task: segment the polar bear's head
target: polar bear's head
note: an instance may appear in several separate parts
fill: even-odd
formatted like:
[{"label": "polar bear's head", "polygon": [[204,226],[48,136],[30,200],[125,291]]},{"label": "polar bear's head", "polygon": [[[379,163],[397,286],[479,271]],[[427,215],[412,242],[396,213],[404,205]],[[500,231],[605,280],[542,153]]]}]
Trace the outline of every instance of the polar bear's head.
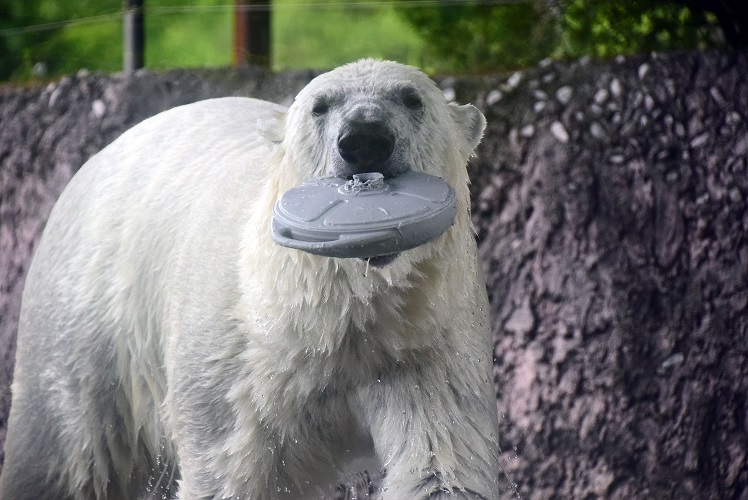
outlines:
[{"label": "polar bear's head", "polygon": [[[459,106],[446,101],[442,93],[432,80],[415,68],[395,63],[365,59],[339,68],[316,78],[298,94],[286,117],[283,146],[297,177],[301,180],[327,175],[347,177],[357,173],[377,171],[389,178],[411,170],[426,172],[454,180],[463,179],[467,159],[480,141],[485,125],[485,117],[472,105]],[[455,179],[458,170],[463,172]]]}]

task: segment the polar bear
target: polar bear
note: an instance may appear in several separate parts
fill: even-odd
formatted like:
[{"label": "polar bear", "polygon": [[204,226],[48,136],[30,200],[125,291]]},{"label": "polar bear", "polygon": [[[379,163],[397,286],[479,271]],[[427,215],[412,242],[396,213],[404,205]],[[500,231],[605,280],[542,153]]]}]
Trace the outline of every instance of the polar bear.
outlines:
[{"label": "polar bear", "polygon": [[[300,92],[289,109],[249,98],[220,98],[175,108],[138,124],[86,163],[69,183],[53,210],[27,277],[20,322],[12,404],[0,494],[3,500],[41,499],[232,498],[255,500],[318,498],[321,490],[353,466],[380,467],[386,471],[380,495],[385,500],[498,498],[498,434],[486,292],[470,222],[467,162],[481,138],[486,120],[474,106],[448,103],[434,83],[417,69],[391,62],[361,60],[317,77]],[[372,260],[368,273],[362,260],[322,257],[274,244],[269,231],[274,204],[285,191],[311,179],[327,175],[347,176],[374,168],[387,177],[418,170],[442,177],[456,190],[458,208],[455,222],[442,236],[420,247]]]}]

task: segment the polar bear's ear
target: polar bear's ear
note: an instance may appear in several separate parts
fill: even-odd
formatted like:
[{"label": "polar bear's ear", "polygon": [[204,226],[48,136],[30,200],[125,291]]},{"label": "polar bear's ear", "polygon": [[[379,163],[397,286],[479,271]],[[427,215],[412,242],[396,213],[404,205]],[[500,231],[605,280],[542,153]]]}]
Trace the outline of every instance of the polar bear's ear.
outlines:
[{"label": "polar bear's ear", "polygon": [[269,141],[276,144],[283,141],[285,134],[285,130],[286,112],[278,111],[273,111],[270,120],[265,117],[257,119],[257,125],[260,136]]},{"label": "polar bear's ear", "polygon": [[480,142],[486,125],[486,120],[482,113],[474,106],[469,104],[465,105],[458,105],[454,103],[449,103],[449,111],[459,130],[461,131],[466,142],[467,150],[465,153],[468,155],[472,154],[474,150]]}]

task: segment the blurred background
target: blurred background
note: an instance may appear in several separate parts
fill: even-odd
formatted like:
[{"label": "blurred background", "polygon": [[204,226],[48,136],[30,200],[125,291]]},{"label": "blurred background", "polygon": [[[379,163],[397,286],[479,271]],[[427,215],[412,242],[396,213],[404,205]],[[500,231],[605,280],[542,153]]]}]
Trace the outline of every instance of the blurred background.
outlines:
[{"label": "blurred background", "polygon": [[[398,0],[381,1],[353,0],[273,0],[251,8],[269,12],[270,42],[269,66],[274,70],[295,69],[325,69],[365,56],[391,59],[421,67],[428,73],[483,73],[526,67],[544,59],[564,60],[589,56],[603,58],[624,54],[746,46],[745,0],[505,0],[464,1]],[[123,70],[123,23],[130,0],[0,0],[0,81],[48,80],[83,69],[110,72]],[[214,67],[231,65],[237,7],[259,2],[233,0],[140,0],[144,31],[144,67],[157,70],[179,67]]]}]

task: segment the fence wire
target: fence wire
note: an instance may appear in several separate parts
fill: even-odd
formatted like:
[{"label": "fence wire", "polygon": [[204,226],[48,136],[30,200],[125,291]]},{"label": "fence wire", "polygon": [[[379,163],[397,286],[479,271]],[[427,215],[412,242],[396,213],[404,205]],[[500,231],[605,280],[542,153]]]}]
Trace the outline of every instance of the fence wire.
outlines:
[{"label": "fence wire", "polygon": [[[366,1],[358,2],[344,2],[284,3],[265,5],[236,5],[232,4],[210,5],[144,6],[143,11],[145,16],[155,15],[212,13],[261,11],[285,9],[314,10],[318,11],[348,9],[367,9],[374,10],[386,8],[404,9],[430,7],[469,6],[492,6],[526,4],[534,3],[534,0],[393,0],[389,2]],[[0,36],[12,36],[61,29],[70,26],[76,26],[106,22],[122,19],[128,11],[123,9],[119,11],[78,18],[74,18],[20,27],[0,29]]]}]

